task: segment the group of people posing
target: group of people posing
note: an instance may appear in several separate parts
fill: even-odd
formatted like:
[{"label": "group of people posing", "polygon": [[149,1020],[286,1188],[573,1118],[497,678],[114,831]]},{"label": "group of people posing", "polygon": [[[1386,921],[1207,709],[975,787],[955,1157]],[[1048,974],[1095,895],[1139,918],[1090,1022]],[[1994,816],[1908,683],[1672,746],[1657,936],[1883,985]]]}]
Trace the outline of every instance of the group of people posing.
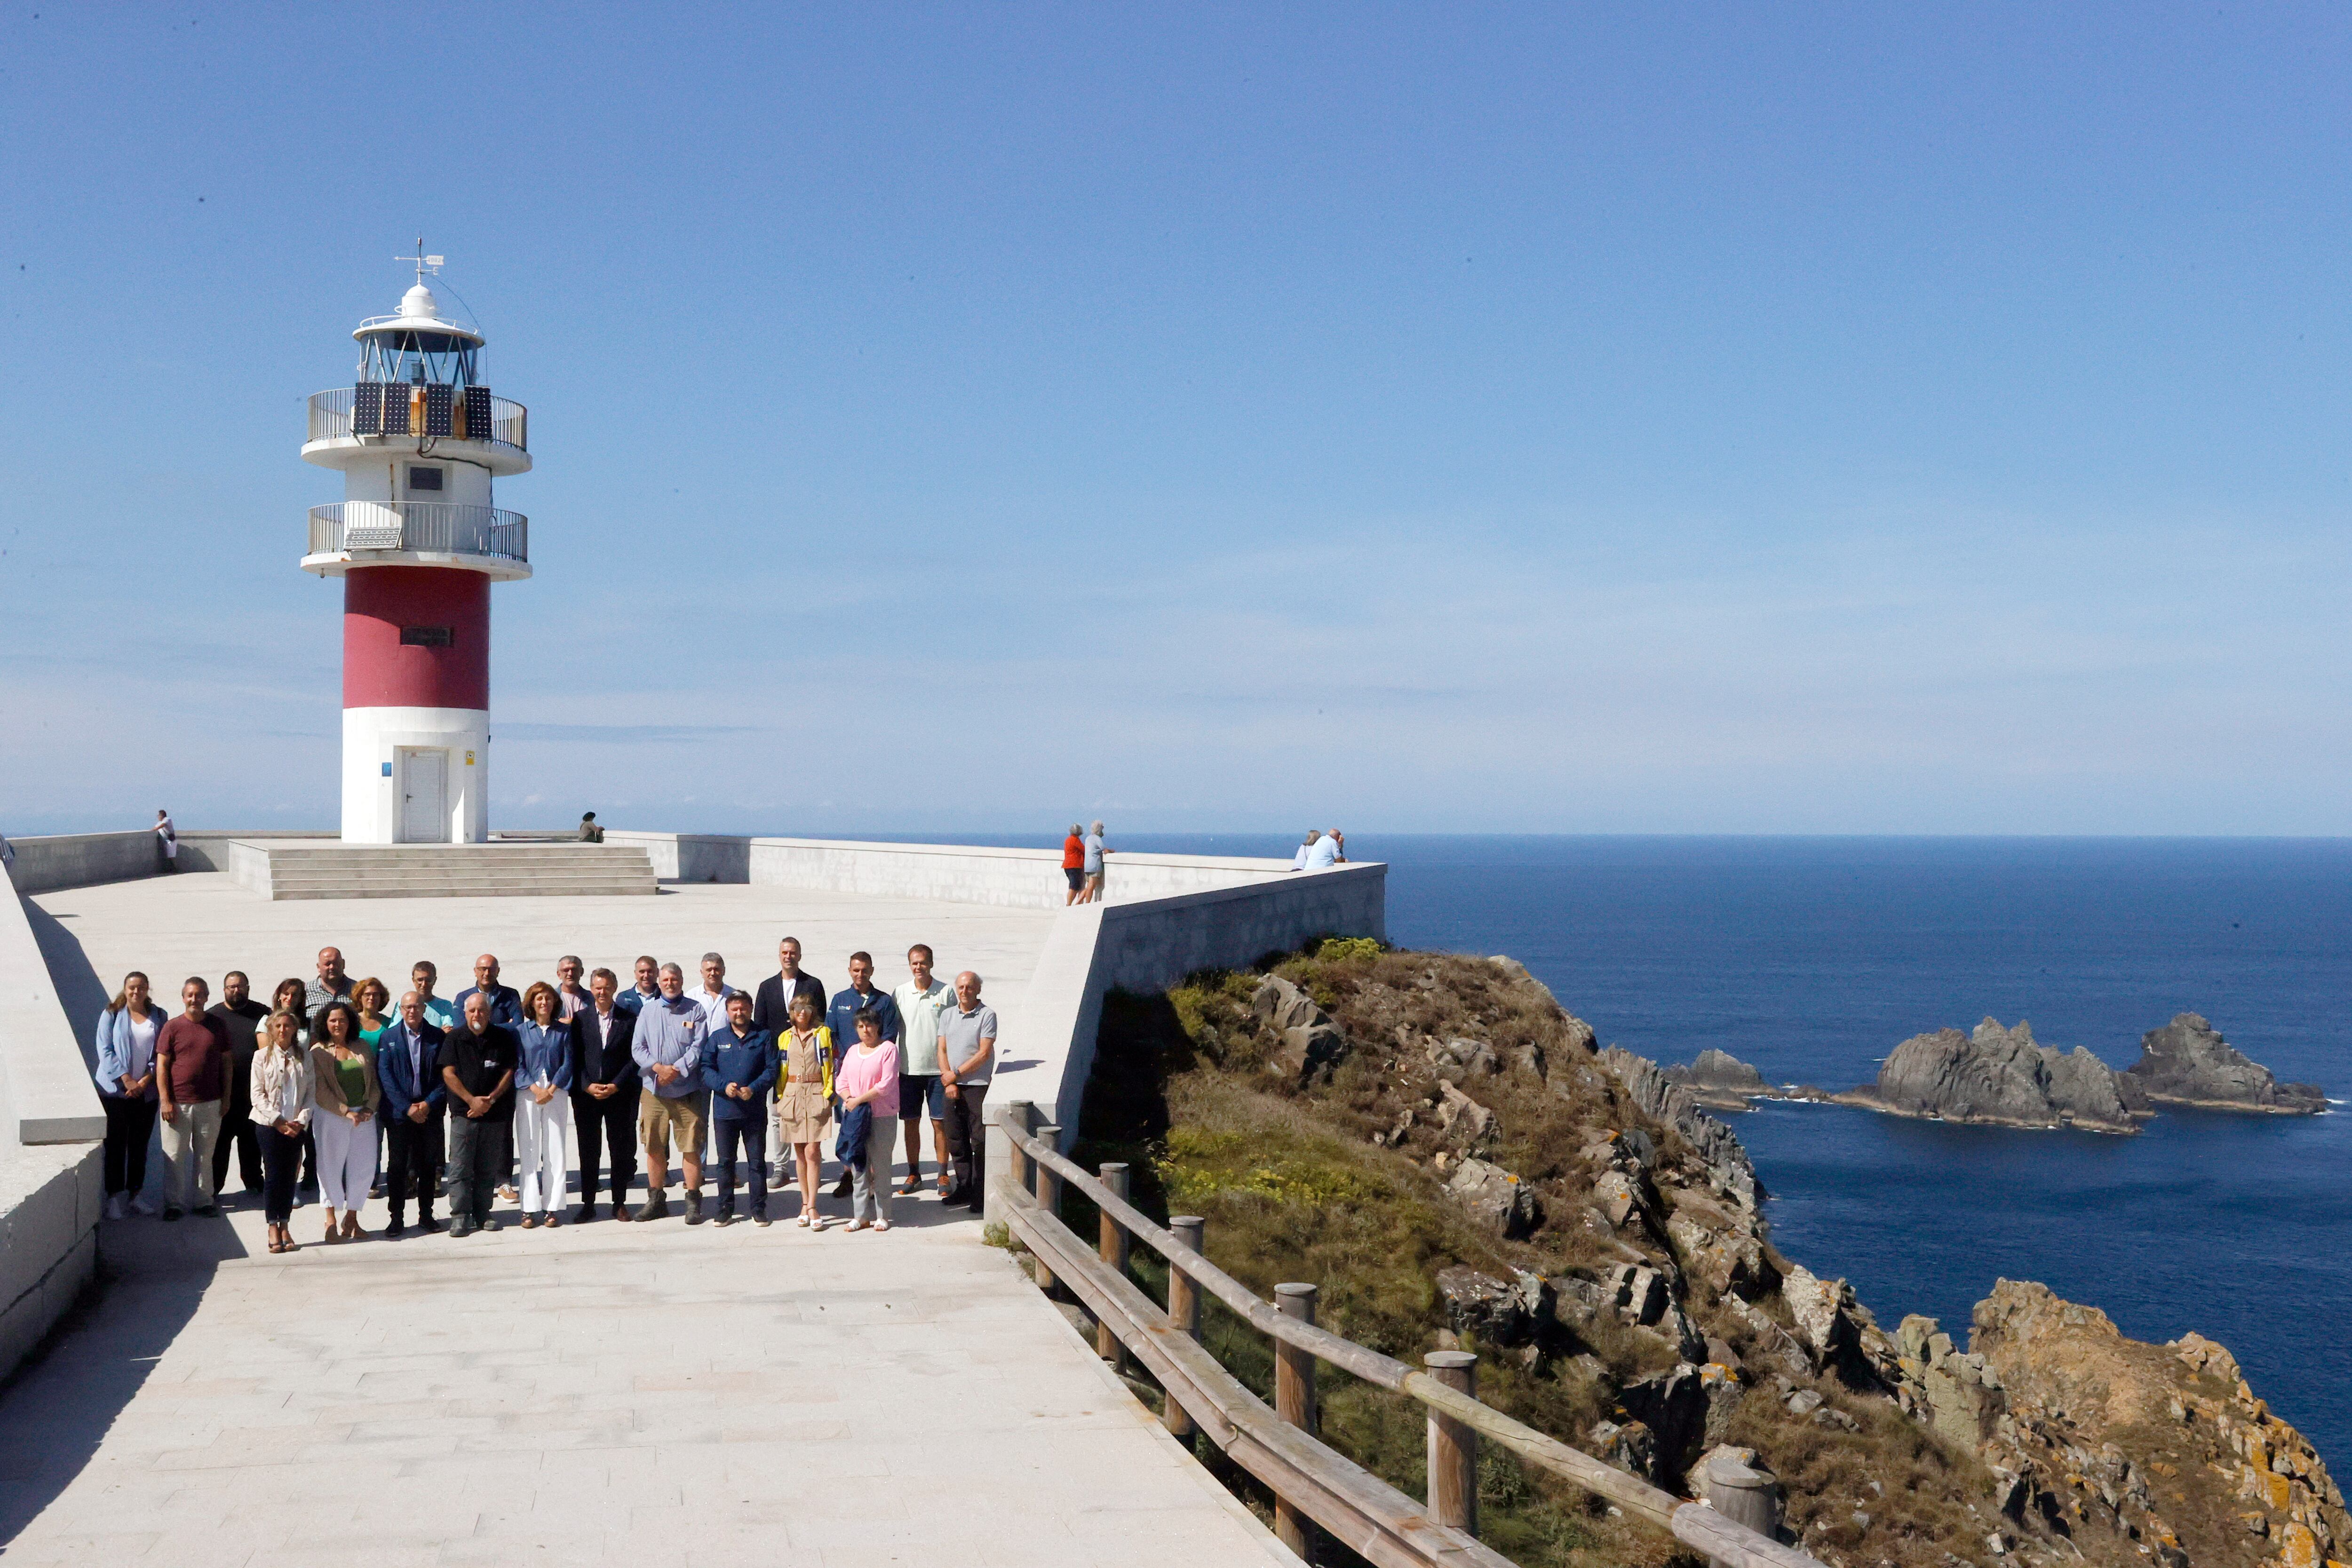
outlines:
[{"label": "group of people posing", "polygon": [[[907,1196],[920,1191],[920,1124],[928,1110],[941,1199],[979,1209],[984,1190],[982,1116],[999,1027],[975,972],[940,981],[927,944],[908,951],[906,983],[882,991],[869,953],[851,955],[848,984],[834,994],[801,968],[801,942],[788,936],[779,945],[779,970],[750,994],[727,984],[722,956],[704,953],[693,991],[680,965],[641,955],[625,988],[612,970],[562,957],[554,978],[515,991],[490,953],[476,959],[474,985],[444,1000],[434,963],[418,962],[396,1004],[381,979],[351,980],[338,948],[320,949],[313,980],[286,979],[263,1005],[239,971],[225,975],[218,1003],[201,976],[184,981],[176,1015],[157,1002],[145,974],[132,972],[98,1020],[96,1079],[105,1107],[104,1174],[109,1218],[155,1212],[143,1196],[148,1148],[161,1121],[165,1220],[215,1215],[233,1152],[246,1190],[262,1192],[271,1252],[295,1250],[289,1223],[307,1189],[322,1200],[326,1242],[362,1239],[359,1211],[372,1194],[387,1201],[387,1237],[404,1236],[412,1203],[422,1230],[436,1231],[435,1200],[446,1194],[452,1237],[498,1230],[493,1197],[519,1204],[523,1228],[560,1226],[567,1216],[567,1139],[577,1137],[581,1221],[593,1220],[601,1188],[615,1221],[666,1218],[672,1152],[683,1183],[686,1223],[769,1225],[769,1187],[797,1184],[801,1226],[825,1228],[818,1205],[825,1132],[831,1127],[853,1230],[888,1230],[896,1130],[904,1128]],[[704,1215],[704,1173],[716,1166],[716,1215]],[[646,1195],[629,1206],[642,1152]]]}]

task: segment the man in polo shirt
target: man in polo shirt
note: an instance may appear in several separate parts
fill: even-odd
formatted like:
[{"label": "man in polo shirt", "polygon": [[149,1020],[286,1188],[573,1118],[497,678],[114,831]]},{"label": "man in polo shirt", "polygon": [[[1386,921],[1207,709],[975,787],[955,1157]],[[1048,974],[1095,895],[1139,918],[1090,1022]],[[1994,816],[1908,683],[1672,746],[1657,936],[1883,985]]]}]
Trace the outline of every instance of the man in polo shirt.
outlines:
[{"label": "man in polo shirt", "polygon": [[944,1198],[951,1184],[945,1098],[940,1075],[937,1046],[941,1016],[955,1004],[952,990],[933,974],[933,952],[929,945],[918,943],[908,951],[909,980],[895,988],[891,997],[901,1021],[899,1106],[908,1172],[902,1192],[909,1196],[919,1190],[920,1127],[927,1107],[932,1128],[938,1189]]},{"label": "man in polo shirt", "polygon": [[489,1216],[493,1190],[502,1164],[514,1106],[513,1085],[520,1057],[520,1040],[514,1030],[492,1022],[489,993],[478,988],[467,994],[461,1024],[446,1036],[437,1059],[452,1109],[448,1136],[451,1173],[449,1192],[452,1237],[499,1230],[499,1222]]},{"label": "man in polo shirt", "polygon": [[[859,1039],[854,1017],[862,1007],[874,1009],[883,1040],[899,1041],[902,1032],[901,1021],[891,996],[872,985],[874,964],[870,954],[862,951],[852,953],[848,963],[850,984],[832,996],[826,1018],[834,1044],[833,1070],[837,1078],[844,1055]],[[854,1178],[846,1161],[833,1194],[839,1198],[849,1197]],[[886,1183],[882,1195],[888,1195]]]},{"label": "man in polo shirt", "polygon": [[306,985],[305,1005],[312,1018],[331,1001],[350,995],[352,983],[346,970],[344,957],[337,947],[329,946],[320,949],[316,956],[316,977]]},{"label": "man in polo shirt", "polygon": [[937,1051],[949,1112],[949,1145],[954,1160],[956,1181],[945,1202],[981,1210],[984,1204],[984,1100],[992,1076],[998,1026],[997,1015],[981,1001],[982,980],[974,971],[959,973],[955,983],[956,1003],[942,1015]]},{"label": "man in polo shirt", "polygon": [[[460,992],[454,1001],[461,1016],[468,1000],[478,992],[488,998],[491,1023],[517,1033],[518,1040],[523,1020],[520,994],[514,988],[499,984],[500,963],[493,953],[478,954],[474,965],[475,985]],[[498,1195],[512,1203],[520,1201],[513,1183],[512,1120],[510,1113],[498,1130],[505,1146],[498,1158],[499,1180]]]},{"label": "man in polo shirt", "polygon": [[639,1010],[632,1039],[632,1057],[639,1068],[641,1082],[639,1134],[649,1195],[635,1218],[646,1222],[666,1216],[667,1162],[674,1141],[686,1190],[688,1225],[701,1224],[702,1152],[707,1127],[709,1093],[702,1086],[700,1068],[706,1025],[702,1009],[684,994],[682,969],[671,963],[658,970],[659,997]]}]

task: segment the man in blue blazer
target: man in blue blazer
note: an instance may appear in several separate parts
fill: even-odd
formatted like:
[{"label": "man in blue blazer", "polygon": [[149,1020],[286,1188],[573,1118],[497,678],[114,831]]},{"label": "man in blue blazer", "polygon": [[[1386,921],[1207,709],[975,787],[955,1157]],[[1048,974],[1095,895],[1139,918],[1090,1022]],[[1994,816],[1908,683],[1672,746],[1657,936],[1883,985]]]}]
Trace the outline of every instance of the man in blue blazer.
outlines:
[{"label": "man in blue blazer", "polygon": [[437,1173],[434,1152],[437,1128],[448,1096],[436,1062],[445,1033],[425,1019],[422,996],[413,991],[401,997],[398,1019],[383,1031],[377,1042],[377,1075],[382,1092],[378,1113],[387,1145],[386,1193],[390,1224],[384,1234],[394,1238],[404,1233],[405,1203],[413,1188],[422,1230],[436,1230],[433,1205]]}]

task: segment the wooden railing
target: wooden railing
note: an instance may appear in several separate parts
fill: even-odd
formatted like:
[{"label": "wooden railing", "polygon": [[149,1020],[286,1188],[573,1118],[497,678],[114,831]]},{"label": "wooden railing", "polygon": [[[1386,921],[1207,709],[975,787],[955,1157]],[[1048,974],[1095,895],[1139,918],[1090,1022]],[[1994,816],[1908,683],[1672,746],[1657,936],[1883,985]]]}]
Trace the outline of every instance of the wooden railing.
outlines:
[{"label": "wooden railing", "polygon": [[[1098,1352],[1108,1358],[1122,1346],[1166,1391],[1164,1425],[1180,1437],[1200,1430],[1231,1459],[1268,1487],[1276,1497],[1276,1533],[1293,1552],[1307,1556],[1310,1521],[1379,1568],[1423,1568],[1428,1564],[1512,1566],[1476,1539],[1477,1443],[1483,1438],[1658,1527],[1726,1568],[1821,1568],[1815,1560],[1717,1509],[1678,1498],[1525,1426],[1475,1398],[1475,1355],[1458,1351],[1431,1352],[1418,1369],[1316,1326],[1316,1286],[1283,1284],[1270,1304],[1202,1255],[1202,1220],[1178,1215],[1163,1228],[1127,1202],[1124,1165],[1093,1174],[1058,1152],[1059,1128],[1036,1125],[1032,1105],[1013,1101],[1000,1115],[1012,1169],[993,1176],[992,1209],[1034,1257],[1040,1288],[1065,1287],[1096,1321]],[[1425,1507],[1318,1441],[1314,1378],[1318,1362],[1418,1401],[1428,1412],[1428,1503]],[[1213,1297],[1275,1343],[1276,1408],[1270,1409],[1199,1342],[1201,1295]],[[1163,1309],[1128,1276],[1128,1252],[1140,1242],[1169,1265],[1168,1305]],[[1100,1211],[1100,1236],[1091,1248],[1058,1217],[1064,1184],[1076,1187]],[[1724,1498],[1732,1510],[1747,1513],[1744,1499]]]}]

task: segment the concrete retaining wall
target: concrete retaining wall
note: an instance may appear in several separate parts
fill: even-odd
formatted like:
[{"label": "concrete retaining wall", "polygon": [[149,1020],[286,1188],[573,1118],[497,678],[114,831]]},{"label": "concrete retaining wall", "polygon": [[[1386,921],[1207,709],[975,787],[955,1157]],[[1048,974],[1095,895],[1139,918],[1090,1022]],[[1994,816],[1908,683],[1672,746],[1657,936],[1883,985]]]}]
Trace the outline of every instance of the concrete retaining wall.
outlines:
[{"label": "concrete retaining wall", "polygon": [[1217,889],[1125,904],[1085,906],[1065,911],[1050,936],[1020,1005],[1003,1016],[1003,1058],[990,1090],[988,1170],[1000,1174],[1009,1168],[1009,1152],[996,1118],[1008,1104],[1024,1101],[1035,1105],[1038,1122],[1058,1125],[1065,1149],[1076,1140],[1085,1087],[1092,1068],[1104,998],[1112,989],[1155,992],[1202,969],[1244,967],[1272,952],[1290,951],[1318,936],[1384,936],[1385,866],[1373,862],[1308,873],[1285,873],[1278,882]]},{"label": "concrete retaining wall", "polygon": [[[729,882],[1029,908],[1062,908],[1067,889],[1056,850],[669,834],[615,829],[607,832],[606,842],[645,847],[662,880]],[[1119,903],[1288,878],[1289,862],[1271,859],[1113,852],[1104,890],[1111,902]]]},{"label": "concrete retaining wall", "polygon": [[78,1032],[63,1009],[20,896],[0,899],[0,1103],[6,1106],[10,1123],[1,1134],[8,1142],[30,1145],[92,1142],[103,1138],[103,1114]]},{"label": "concrete retaining wall", "polygon": [[160,841],[149,830],[11,839],[16,857],[9,877],[19,893],[33,893],[146,877],[161,873],[164,863]]},{"label": "concrete retaining wall", "polygon": [[8,1152],[5,1185],[0,1185],[0,1378],[5,1378],[57,1322],[94,1278],[97,1257],[97,1230],[102,1202],[102,1153],[97,1143]]}]

